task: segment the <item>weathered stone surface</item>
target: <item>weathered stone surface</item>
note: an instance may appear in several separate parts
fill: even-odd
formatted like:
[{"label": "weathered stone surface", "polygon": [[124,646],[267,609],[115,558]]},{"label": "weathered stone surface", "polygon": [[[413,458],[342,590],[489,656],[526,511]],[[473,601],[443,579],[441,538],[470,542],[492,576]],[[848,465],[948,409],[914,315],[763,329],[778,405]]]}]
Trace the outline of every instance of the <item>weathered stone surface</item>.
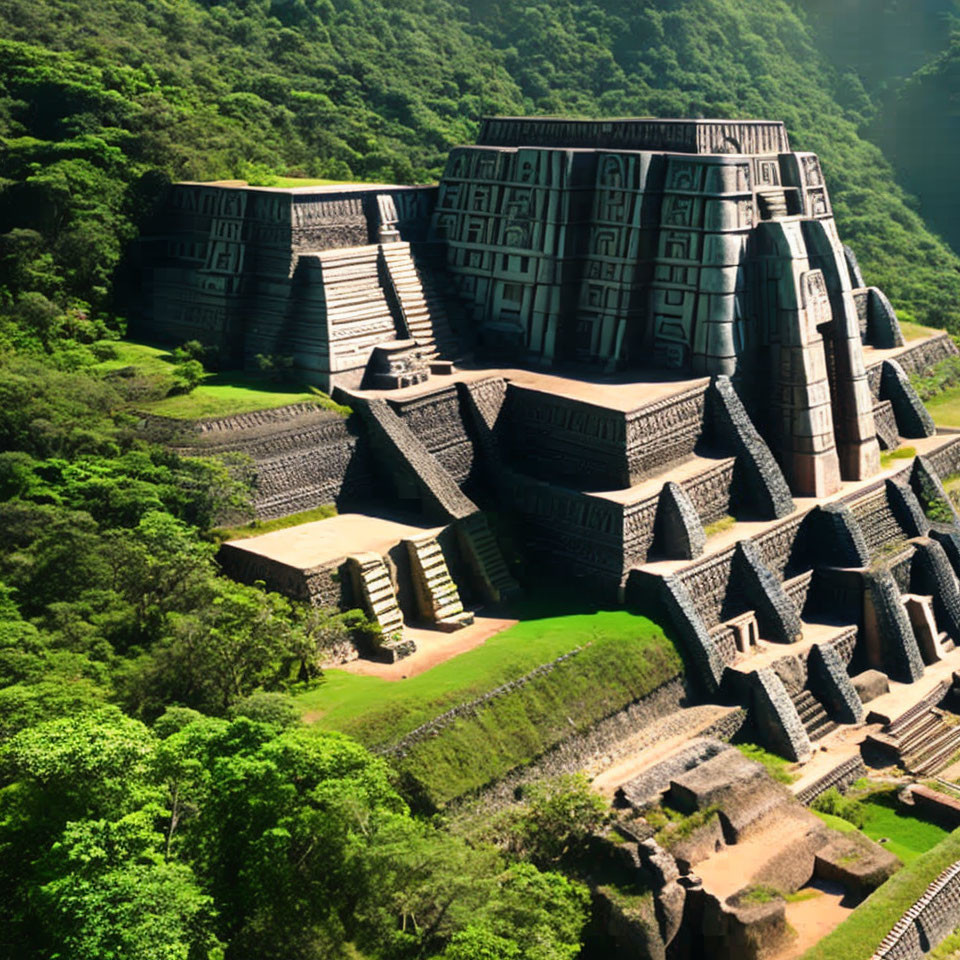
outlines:
[{"label": "weathered stone surface", "polygon": [[937,627],[948,634],[955,641],[960,641],[960,589],[944,548],[936,540],[922,539],[915,543],[916,549],[911,570],[911,584],[914,592],[932,596]]},{"label": "weathered stone surface", "polygon": [[869,561],[869,551],[861,528],[848,505],[843,503],[831,503],[818,506],[811,517],[810,552],[819,562],[841,567],[864,567]]},{"label": "weathered stone surface", "polygon": [[734,557],[734,568],[733,575],[737,577],[745,594],[756,611],[762,637],[779,643],[792,643],[800,638],[802,631],[799,613],[784,591],[781,582],[764,564],[756,544],[749,540],[740,540],[737,545]]},{"label": "weathered stone surface", "polygon": [[891,678],[903,682],[912,682],[923,676],[923,663],[910,621],[902,602],[900,590],[890,571],[883,568],[864,572],[864,630],[867,659],[875,668],[884,670]]},{"label": "weathered stone surface", "polygon": [[891,853],[862,834],[854,833],[836,834],[833,839],[816,854],[815,874],[821,879],[840,883],[856,895],[865,896],[877,888],[902,866],[901,861]]},{"label": "weathered stone surface", "polygon": [[699,614],[695,603],[683,583],[675,577],[665,577],[661,582],[660,598],[685,647],[686,651],[696,670],[698,678],[708,692],[714,695],[719,689],[723,678],[724,666],[714,643],[707,631]]},{"label": "weathered stone surface", "polygon": [[907,438],[919,438],[933,435],[936,429],[932,417],[917,395],[902,367],[896,360],[888,359],[883,362],[879,390],[880,398],[891,402],[896,419],[900,435]]},{"label": "weathered stone surface", "polygon": [[908,538],[925,536],[930,527],[930,523],[913,491],[908,485],[898,483],[889,478],[885,485],[886,493],[890,508],[900,527]]},{"label": "weathered stone surface", "polygon": [[771,749],[793,761],[805,761],[810,757],[812,750],[809,739],[795,707],[781,681],[771,668],[763,668],[751,674],[753,691],[752,704],[755,722],[763,740]]},{"label": "weathered stone surface", "polygon": [[668,481],[662,488],[659,499],[655,524],[654,547],[665,556],[672,559],[692,559],[703,553],[706,542],[703,526],[695,509],[684,489],[678,484]]},{"label": "weathered stone surface", "polygon": [[851,681],[863,704],[875,699],[889,691],[889,679],[885,673],[875,669],[868,669],[852,677]]},{"label": "weathered stone surface", "polygon": [[736,451],[741,465],[740,478],[748,491],[748,502],[763,518],[776,519],[789,515],[795,509],[789,487],[780,468],[765,442],[757,431],[728,377],[719,376],[714,379],[709,395],[715,431],[724,443]]},{"label": "weathered stone surface", "polygon": [[639,810],[648,805],[659,802],[663,794],[669,787],[672,780],[717,755],[729,753],[733,748],[727,744],[711,738],[695,738],[668,758],[653,765],[641,774],[619,787],[617,791],[617,799]]},{"label": "weathered stone surface", "polygon": [[756,786],[768,776],[761,764],[749,759],[735,749],[729,749],[700,763],[691,769],[675,777],[670,784],[670,800],[677,808],[690,813],[716,805],[727,796],[732,789],[742,789],[747,790]]},{"label": "weathered stone surface", "polygon": [[819,700],[826,706],[832,718],[838,722],[851,724],[860,723],[864,717],[864,707],[857,690],[846,671],[845,666],[833,646],[829,644],[816,644],[812,647],[808,660],[809,685]]}]

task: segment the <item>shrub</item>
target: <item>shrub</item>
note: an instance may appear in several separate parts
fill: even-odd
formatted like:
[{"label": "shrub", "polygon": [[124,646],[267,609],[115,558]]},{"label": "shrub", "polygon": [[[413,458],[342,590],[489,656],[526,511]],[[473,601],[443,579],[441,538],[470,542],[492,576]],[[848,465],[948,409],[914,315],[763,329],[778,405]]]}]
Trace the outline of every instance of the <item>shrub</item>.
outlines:
[{"label": "shrub", "polygon": [[866,808],[857,800],[844,796],[835,788],[831,788],[815,800],[811,805],[814,809],[824,813],[839,817],[854,825],[859,829],[865,825],[867,816]]}]

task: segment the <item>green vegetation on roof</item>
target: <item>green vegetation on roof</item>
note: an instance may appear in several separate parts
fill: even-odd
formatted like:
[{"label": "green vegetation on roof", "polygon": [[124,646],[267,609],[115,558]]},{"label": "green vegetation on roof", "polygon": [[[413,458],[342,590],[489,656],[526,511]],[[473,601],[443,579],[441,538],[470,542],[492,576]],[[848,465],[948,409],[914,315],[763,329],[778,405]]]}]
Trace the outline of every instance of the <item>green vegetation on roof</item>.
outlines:
[{"label": "green vegetation on roof", "polygon": [[[200,383],[189,392],[170,392],[167,396],[136,403],[136,409],[147,413],[184,420],[225,417],[297,403],[313,403],[341,414],[349,413],[349,409],[336,403],[325,394],[301,383],[278,382],[248,371],[205,372]],[[169,348],[130,341],[100,341],[117,356],[97,363],[91,369],[97,374],[120,377],[133,371],[133,376],[155,381],[161,394],[175,369],[174,358]]]},{"label": "green vegetation on roof", "polygon": [[333,504],[324,504],[313,508],[269,520],[254,520],[242,525],[230,527],[218,527],[209,532],[210,538],[219,542],[254,537],[284,529],[330,518],[337,515],[337,507]]}]

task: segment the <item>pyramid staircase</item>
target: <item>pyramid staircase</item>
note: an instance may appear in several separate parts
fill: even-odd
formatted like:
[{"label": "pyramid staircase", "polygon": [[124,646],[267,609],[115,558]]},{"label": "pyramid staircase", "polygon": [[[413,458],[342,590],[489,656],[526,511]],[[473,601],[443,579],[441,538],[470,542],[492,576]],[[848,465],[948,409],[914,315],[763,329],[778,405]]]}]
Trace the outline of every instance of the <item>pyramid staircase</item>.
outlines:
[{"label": "pyramid staircase", "polygon": [[960,718],[937,707],[932,707],[916,715],[893,736],[900,767],[917,776],[928,776],[941,770],[960,749]]},{"label": "pyramid staircase", "polygon": [[356,586],[362,599],[365,610],[368,616],[379,624],[385,638],[403,630],[403,617],[397,601],[390,574],[383,557],[374,553],[363,553],[348,557],[348,561],[353,568]]},{"label": "pyramid staircase", "polygon": [[396,339],[396,325],[380,280],[378,245],[330,249],[315,253],[321,262],[326,313],[331,344],[340,353],[363,354],[364,363],[369,349],[382,341]]},{"label": "pyramid staircase", "polygon": [[803,689],[791,696],[792,701],[803,724],[810,742],[821,739],[838,727],[837,723],[831,719],[824,706],[809,689]]},{"label": "pyramid staircase", "polygon": [[519,585],[509,573],[500,548],[484,514],[477,512],[461,520],[457,527],[467,559],[480,583],[487,600],[496,603],[521,593]]},{"label": "pyramid staircase", "polygon": [[451,326],[446,300],[431,271],[418,265],[407,242],[381,243],[383,264],[394,290],[409,337],[417,341],[427,359],[456,359],[459,353],[459,344]]},{"label": "pyramid staircase", "polygon": [[465,610],[456,584],[451,576],[439,542],[433,535],[419,537],[403,540],[410,557],[414,586],[421,614],[442,629],[455,630],[473,623],[473,614]]}]

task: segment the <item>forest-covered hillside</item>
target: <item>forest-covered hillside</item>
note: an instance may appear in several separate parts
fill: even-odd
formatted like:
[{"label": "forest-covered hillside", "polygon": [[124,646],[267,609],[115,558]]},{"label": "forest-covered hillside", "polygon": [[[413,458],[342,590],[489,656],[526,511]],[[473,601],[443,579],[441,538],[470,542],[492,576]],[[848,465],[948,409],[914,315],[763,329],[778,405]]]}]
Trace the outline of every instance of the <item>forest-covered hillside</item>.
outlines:
[{"label": "forest-covered hillside", "polygon": [[[835,66],[840,49],[825,38],[851,35],[860,22],[900,24],[902,4],[886,3],[881,16],[859,15],[855,5],[837,5],[827,17],[819,0],[663,0],[653,3],[612,0],[382,2],[378,0],[263,0],[216,3],[191,0],[1,0],[0,5],[0,197],[0,311],[16,320],[3,339],[26,346],[63,327],[80,339],[97,333],[63,317],[73,299],[98,311],[110,310],[113,271],[159,178],[151,170],[173,178],[262,177],[270,172],[407,182],[435,179],[451,144],[471,141],[479,115],[496,112],[601,115],[745,116],[785,119],[795,147],[817,151],[824,161],[843,236],[857,251],[869,280],[884,287],[897,305],[924,322],[960,329],[960,259],[928,230],[899,186],[891,165],[864,136],[875,117],[879,76],[871,37],[858,58]],[[921,63],[936,41],[927,31],[908,33],[910,53],[893,73],[905,75]],[[926,0],[943,14],[946,0]]]}]

